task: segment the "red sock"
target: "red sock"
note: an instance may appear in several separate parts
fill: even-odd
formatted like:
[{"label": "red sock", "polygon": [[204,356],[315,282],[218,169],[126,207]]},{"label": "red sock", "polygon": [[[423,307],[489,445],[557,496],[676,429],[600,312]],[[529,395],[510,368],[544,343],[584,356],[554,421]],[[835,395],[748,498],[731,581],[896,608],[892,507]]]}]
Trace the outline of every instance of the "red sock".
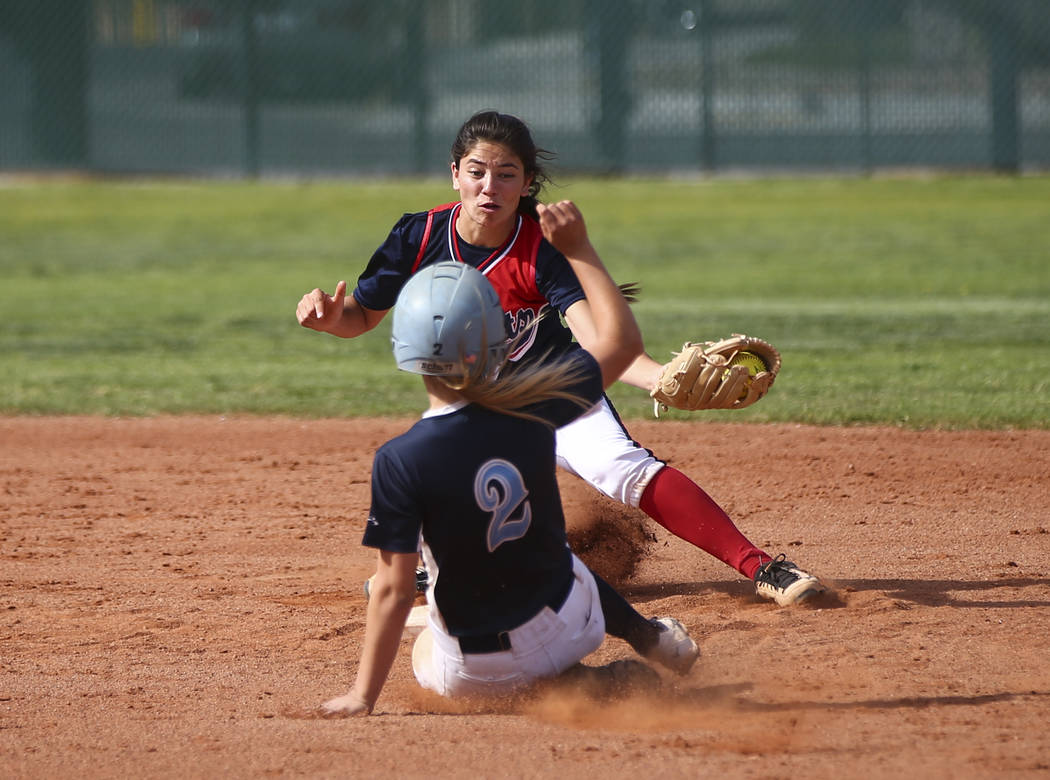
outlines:
[{"label": "red sock", "polygon": [[673,534],[704,550],[750,579],[761,563],[772,557],[753,545],[737,528],[729,517],[707,493],[677,469],[665,465],[648,484],[642,495],[639,506],[645,513]]}]

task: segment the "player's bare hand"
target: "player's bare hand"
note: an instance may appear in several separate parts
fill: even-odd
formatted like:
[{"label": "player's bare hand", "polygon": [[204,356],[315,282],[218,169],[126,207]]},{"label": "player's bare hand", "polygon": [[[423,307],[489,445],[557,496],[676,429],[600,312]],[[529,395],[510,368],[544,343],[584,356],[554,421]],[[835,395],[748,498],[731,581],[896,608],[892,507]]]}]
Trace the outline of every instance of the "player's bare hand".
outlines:
[{"label": "player's bare hand", "polygon": [[367,715],[371,713],[372,707],[361,697],[352,691],[344,695],[326,701],[320,707],[320,715],[325,718],[340,718]]},{"label": "player's bare hand", "polygon": [[297,306],[296,313],[299,324],[307,328],[327,332],[341,318],[344,308],[347,285],[345,281],[339,281],[332,296],[319,289],[315,289],[303,296]]},{"label": "player's bare hand", "polygon": [[564,200],[553,204],[538,204],[537,211],[541,228],[546,239],[565,256],[572,256],[578,254],[590,244],[583,215],[572,201]]}]

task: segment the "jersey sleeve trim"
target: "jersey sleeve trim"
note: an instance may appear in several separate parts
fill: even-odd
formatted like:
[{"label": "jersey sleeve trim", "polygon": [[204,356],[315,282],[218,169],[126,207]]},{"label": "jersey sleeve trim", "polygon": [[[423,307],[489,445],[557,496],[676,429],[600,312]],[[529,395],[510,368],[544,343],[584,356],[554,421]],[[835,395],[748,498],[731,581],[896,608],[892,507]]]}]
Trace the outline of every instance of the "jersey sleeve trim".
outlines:
[{"label": "jersey sleeve trim", "polygon": [[434,219],[436,213],[453,209],[459,204],[456,202],[452,202],[433,208],[428,211],[423,234],[415,260],[411,268],[410,275],[415,273],[418,270],[423,259],[427,248],[432,230]]},{"label": "jersey sleeve trim", "polygon": [[434,219],[434,211],[430,210],[427,215],[424,231],[419,249],[410,273],[413,274],[417,271],[422,260],[429,240]]}]

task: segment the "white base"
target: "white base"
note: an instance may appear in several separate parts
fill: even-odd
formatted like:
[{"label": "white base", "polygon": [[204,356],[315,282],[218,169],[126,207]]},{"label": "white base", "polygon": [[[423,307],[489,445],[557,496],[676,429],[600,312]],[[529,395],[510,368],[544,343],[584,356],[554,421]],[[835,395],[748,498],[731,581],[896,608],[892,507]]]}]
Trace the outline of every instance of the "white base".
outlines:
[{"label": "white base", "polygon": [[411,636],[416,636],[425,628],[427,623],[428,607],[425,603],[413,607],[410,612],[405,625],[405,633]]}]

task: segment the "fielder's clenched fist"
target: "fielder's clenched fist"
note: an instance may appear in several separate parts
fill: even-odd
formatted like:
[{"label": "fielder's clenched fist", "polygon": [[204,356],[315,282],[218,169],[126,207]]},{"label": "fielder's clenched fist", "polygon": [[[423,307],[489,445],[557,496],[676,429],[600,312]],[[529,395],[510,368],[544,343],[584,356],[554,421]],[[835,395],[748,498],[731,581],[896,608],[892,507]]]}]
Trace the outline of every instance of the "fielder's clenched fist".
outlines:
[{"label": "fielder's clenched fist", "polygon": [[537,210],[540,226],[545,238],[567,257],[574,256],[589,245],[589,239],[583,216],[573,201],[564,200],[553,204],[537,204]]}]

